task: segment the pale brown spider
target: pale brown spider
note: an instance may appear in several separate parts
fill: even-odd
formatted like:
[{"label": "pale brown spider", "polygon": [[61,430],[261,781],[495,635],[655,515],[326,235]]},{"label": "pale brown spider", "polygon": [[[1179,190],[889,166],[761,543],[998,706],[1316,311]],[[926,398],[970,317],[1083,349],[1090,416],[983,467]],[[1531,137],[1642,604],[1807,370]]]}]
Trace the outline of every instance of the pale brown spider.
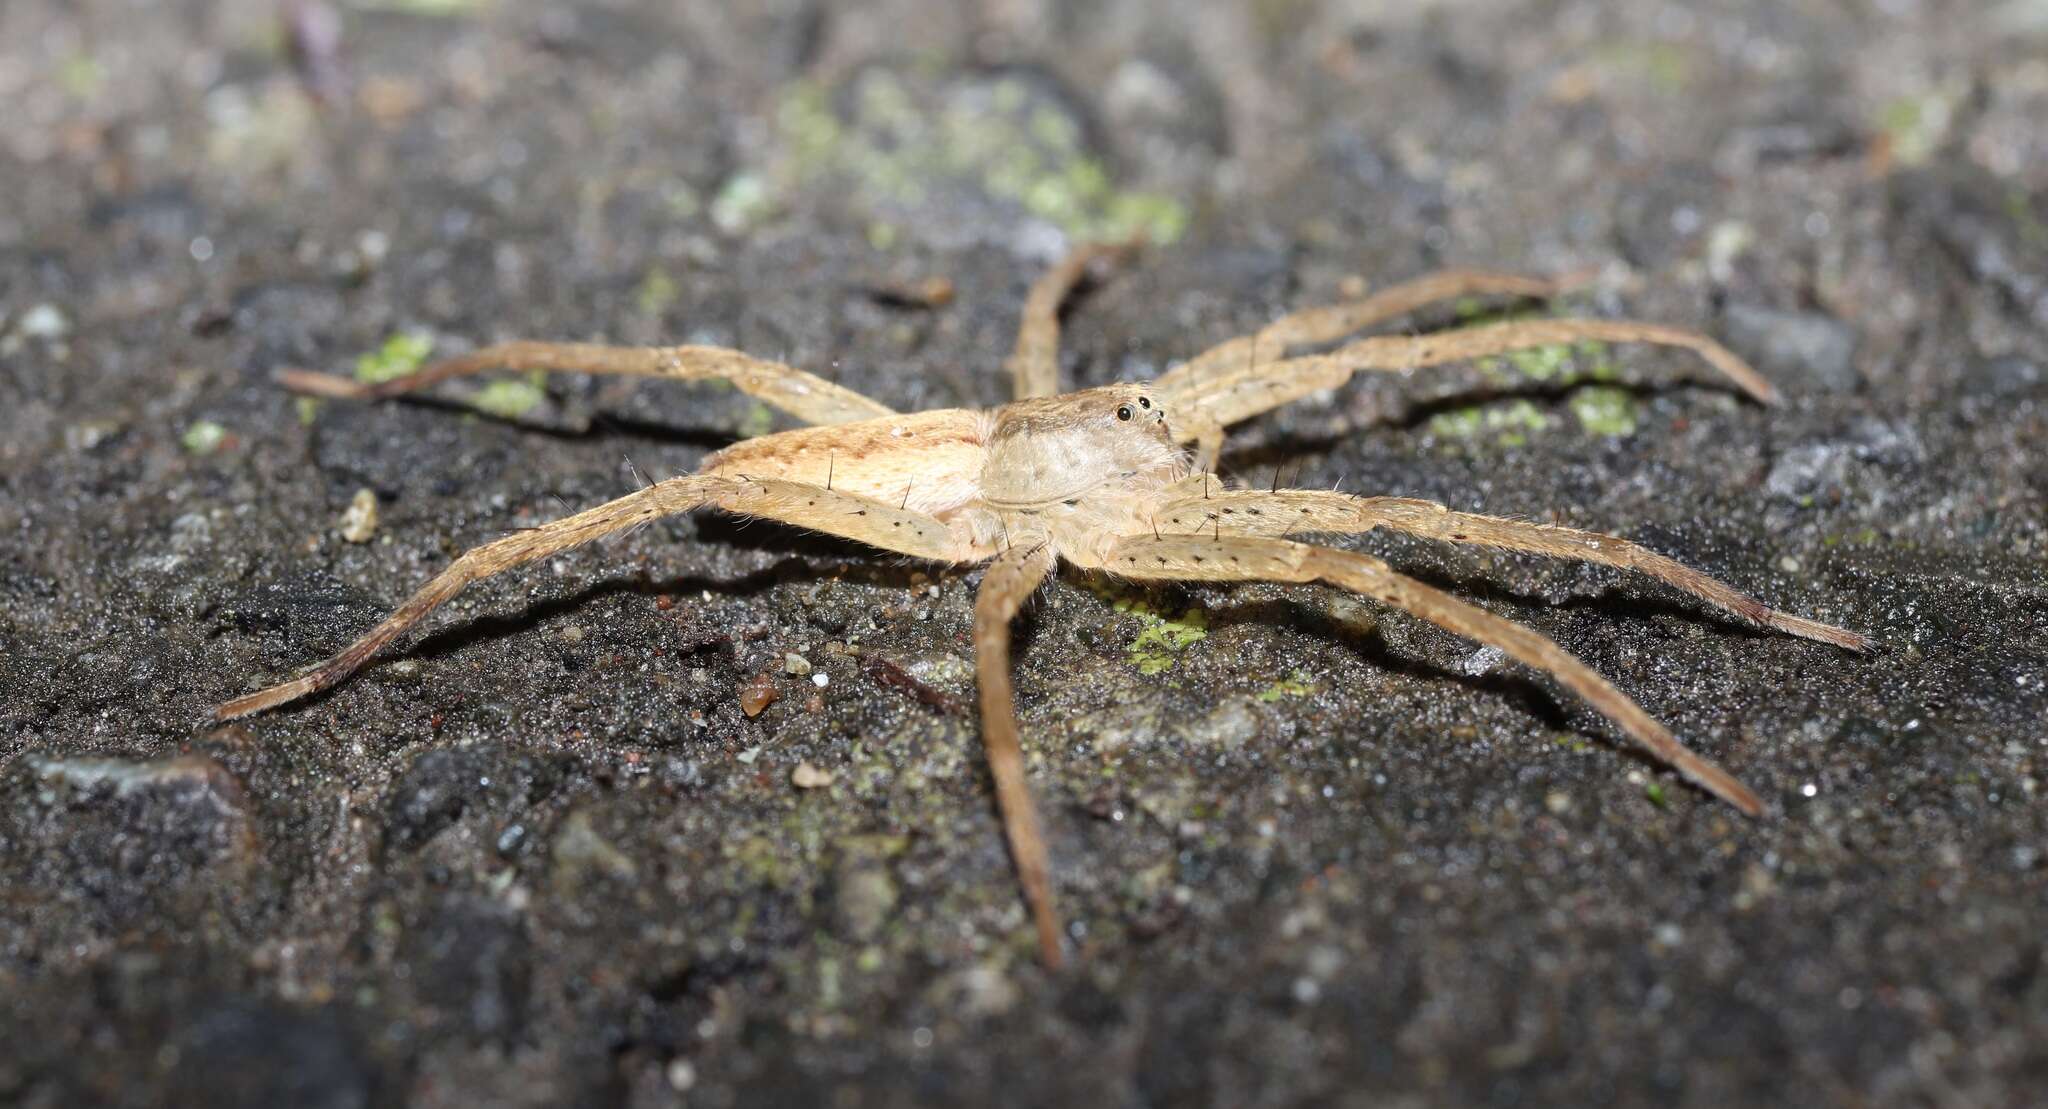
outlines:
[{"label": "pale brown spider", "polygon": [[1291,541],[1284,536],[1392,530],[1443,540],[1594,562],[1640,571],[1761,626],[1861,651],[1870,646],[1863,635],[1777,611],[1714,579],[1618,537],[1452,511],[1431,502],[1311,490],[1230,488],[1212,473],[1226,427],[1346,380],[1361,370],[1404,371],[1543,345],[1589,340],[1650,343],[1691,349],[1759,402],[1774,402],[1773,388],[1724,347],[1700,335],[1644,323],[1593,319],[1514,320],[1428,334],[1363,337],[1324,354],[1282,358],[1289,347],[1325,343],[1444,298],[1484,295],[1543,297],[1558,291],[1554,282],[1471,270],[1438,273],[1347,304],[1301,311],[1205,352],[1154,381],[1057,394],[1058,309],[1092,263],[1127,249],[1095,245],[1077,251],[1033,285],[1010,366],[1018,399],[992,410],[953,409],[903,414],[808,373],[730,350],[698,346],[635,348],[530,341],[495,345],[374,386],[296,370],[278,375],[292,389],[330,397],[388,398],[490,368],[723,380],[813,426],[742,441],[709,457],[700,473],[663,480],[608,503],[468,550],[360,639],[306,674],[218,706],[219,720],[260,712],[337,684],[469,583],[657,518],[706,506],[849,538],[892,552],[943,563],[990,563],[976,599],[974,633],[983,735],[1007,838],[1047,965],[1061,963],[1061,934],[1040,826],[1027,788],[1009,669],[1011,619],[1060,562],[1140,580],[1323,582],[1364,594],[1481,642],[1557,679],[1683,776],[1752,817],[1763,802],[1732,776],[1689,751],[1623,692],[1539,633],[1400,574],[1370,555]]}]

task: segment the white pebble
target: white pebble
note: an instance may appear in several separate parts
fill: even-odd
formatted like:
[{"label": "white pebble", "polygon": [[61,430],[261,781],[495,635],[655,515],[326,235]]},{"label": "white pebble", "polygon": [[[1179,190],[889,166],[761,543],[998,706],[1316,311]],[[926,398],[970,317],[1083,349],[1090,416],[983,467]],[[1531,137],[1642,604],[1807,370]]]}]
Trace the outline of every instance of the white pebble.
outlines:
[{"label": "white pebble", "polygon": [[63,339],[69,332],[70,324],[62,310],[53,304],[41,303],[30,308],[21,316],[16,328],[17,332],[24,337],[51,340]]}]

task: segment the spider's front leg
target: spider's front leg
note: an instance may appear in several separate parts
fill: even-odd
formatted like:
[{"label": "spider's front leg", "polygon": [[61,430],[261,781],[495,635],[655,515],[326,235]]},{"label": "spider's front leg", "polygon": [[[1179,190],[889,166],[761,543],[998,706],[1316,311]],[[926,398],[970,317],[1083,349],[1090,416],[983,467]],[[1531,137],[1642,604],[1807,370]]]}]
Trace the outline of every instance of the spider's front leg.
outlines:
[{"label": "spider's front leg", "polygon": [[1281,317],[1252,334],[1224,341],[1158,378],[1156,386],[1162,390],[1178,391],[1205,378],[1255,362],[1262,352],[1269,360],[1279,358],[1292,346],[1330,342],[1379,323],[1406,315],[1434,303],[1464,297],[1492,296],[1542,299],[1555,296],[1571,288],[1573,278],[1551,279],[1481,270],[1453,269],[1433,273],[1383,289],[1355,301],[1300,310]]},{"label": "spider's front leg", "polygon": [[1587,341],[1651,344],[1691,350],[1729,381],[1760,403],[1777,403],[1777,390],[1738,356],[1710,338],[1690,331],[1639,321],[1596,319],[1538,319],[1509,321],[1417,335],[1374,336],[1356,340],[1325,354],[1280,359],[1278,348],[1263,362],[1248,348],[1236,363],[1218,362],[1199,374],[1189,374],[1185,366],[1162,378],[1156,386],[1171,415],[1177,441],[1197,443],[1196,465],[1204,470],[1214,466],[1225,428],[1313,394],[1342,385],[1360,371],[1402,373],[1449,363],[1503,355],[1532,348]]},{"label": "spider's front leg", "polygon": [[802,482],[716,475],[685,475],[666,480],[585,511],[481,545],[463,554],[365,635],[301,676],[223,703],[214,710],[215,720],[227,720],[267,710],[336,685],[468,585],[611,534],[708,504],[739,515],[767,518],[861,542],[898,553],[942,561],[962,561],[980,556],[972,544],[932,516]]},{"label": "spider's front leg", "polygon": [[310,395],[361,400],[383,399],[415,393],[447,380],[494,370],[560,372],[689,380],[720,380],[808,424],[823,426],[895,414],[887,406],[805,371],[726,348],[696,345],[665,347],[631,347],[569,342],[513,341],[434,362],[408,374],[378,383],[362,383],[343,377],[293,369],[280,370],[273,376],[289,389]]},{"label": "spider's front leg", "polygon": [[1374,598],[1478,642],[1498,648],[1529,667],[1552,676],[1617,725],[1660,761],[1749,816],[1762,814],[1761,799],[1731,775],[1685,748],[1670,732],[1619,689],[1555,643],[1531,629],[1498,616],[1393,571],[1387,564],[1369,556],[1277,539],[1225,536],[1147,535],[1121,538],[1093,566],[1115,574],[1146,580],[1325,582]]},{"label": "spider's front leg", "polygon": [[1220,454],[1227,422],[1213,418],[1202,401],[1201,383],[1235,375],[1282,358],[1290,346],[1326,343],[1441,301],[1472,296],[1547,298],[1563,293],[1575,283],[1575,277],[1551,279],[1481,270],[1451,268],[1395,285],[1351,302],[1299,310],[1272,322],[1254,333],[1221,342],[1160,377],[1154,387],[1174,400],[1181,413],[1176,420],[1180,441],[1194,441],[1198,469],[1213,469]]},{"label": "spider's front leg", "polygon": [[1182,483],[1183,495],[1167,501],[1152,516],[1161,533],[1266,536],[1364,532],[1384,528],[1433,539],[1591,562],[1639,572],[1696,596],[1752,624],[1856,651],[1871,650],[1871,640],[1858,633],[1780,611],[1702,572],[1616,536],[1455,511],[1430,501],[1390,497],[1362,497],[1322,490],[1225,490],[1204,476],[1198,493],[1192,481]]}]

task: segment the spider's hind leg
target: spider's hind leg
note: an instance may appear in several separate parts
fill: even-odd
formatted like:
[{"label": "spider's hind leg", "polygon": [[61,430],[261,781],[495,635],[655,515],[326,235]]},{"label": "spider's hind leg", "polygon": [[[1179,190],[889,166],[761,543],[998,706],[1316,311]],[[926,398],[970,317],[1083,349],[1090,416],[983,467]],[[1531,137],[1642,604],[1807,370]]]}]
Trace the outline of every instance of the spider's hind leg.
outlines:
[{"label": "spider's hind leg", "polygon": [[1086,243],[1077,247],[1033,283],[1026,300],[1013,353],[1006,363],[1013,377],[1013,399],[1054,396],[1059,393],[1058,349],[1060,334],[1060,312],[1064,303],[1098,262],[1121,260],[1137,247],[1137,240],[1116,243]]},{"label": "spider's hind leg", "polygon": [[1432,539],[1602,564],[1641,573],[1695,596],[1754,625],[1859,651],[1871,649],[1870,639],[1858,633],[1777,610],[1729,585],[1673,559],[1613,535],[1455,511],[1434,502],[1398,497],[1359,497],[1323,490],[1204,490],[1199,494],[1190,492],[1160,505],[1153,517],[1163,533],[1278,536],[1324,533],[1357,533],[1384,528]]},{"label": "spider's hind leg", "polygon": [[1096,565],[1117,575],[1154,580],[1324,582],[1379,600],[1467,638],[1497,648],[1532,669],[1550,675],[1623,730],[1644,749],[1683,776],[1748,815],[1761,815],[1764,802],[1734,777],[1681,745],[1669,730],[1601,675],[1541,634],[1398,573],[1382,561],[1361,554],[1275,539],[1231,536],[1147,535],[1121,538]]}]

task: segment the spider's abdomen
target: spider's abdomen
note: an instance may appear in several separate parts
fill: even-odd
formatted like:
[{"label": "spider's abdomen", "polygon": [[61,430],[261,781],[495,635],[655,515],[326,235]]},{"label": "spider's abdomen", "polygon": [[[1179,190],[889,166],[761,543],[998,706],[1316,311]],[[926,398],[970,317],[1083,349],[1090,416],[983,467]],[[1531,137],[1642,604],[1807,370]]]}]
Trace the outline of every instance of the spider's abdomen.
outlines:
[{"label": "spider's abdomen", "polygon": [[932,514],[944,513],[975,500],[986,448],[986,414],[971,409],[945,409],[820,427],[801,428],[742,441],[710,456],[700,472],[709,475],[782,479],[806,482]]}]

